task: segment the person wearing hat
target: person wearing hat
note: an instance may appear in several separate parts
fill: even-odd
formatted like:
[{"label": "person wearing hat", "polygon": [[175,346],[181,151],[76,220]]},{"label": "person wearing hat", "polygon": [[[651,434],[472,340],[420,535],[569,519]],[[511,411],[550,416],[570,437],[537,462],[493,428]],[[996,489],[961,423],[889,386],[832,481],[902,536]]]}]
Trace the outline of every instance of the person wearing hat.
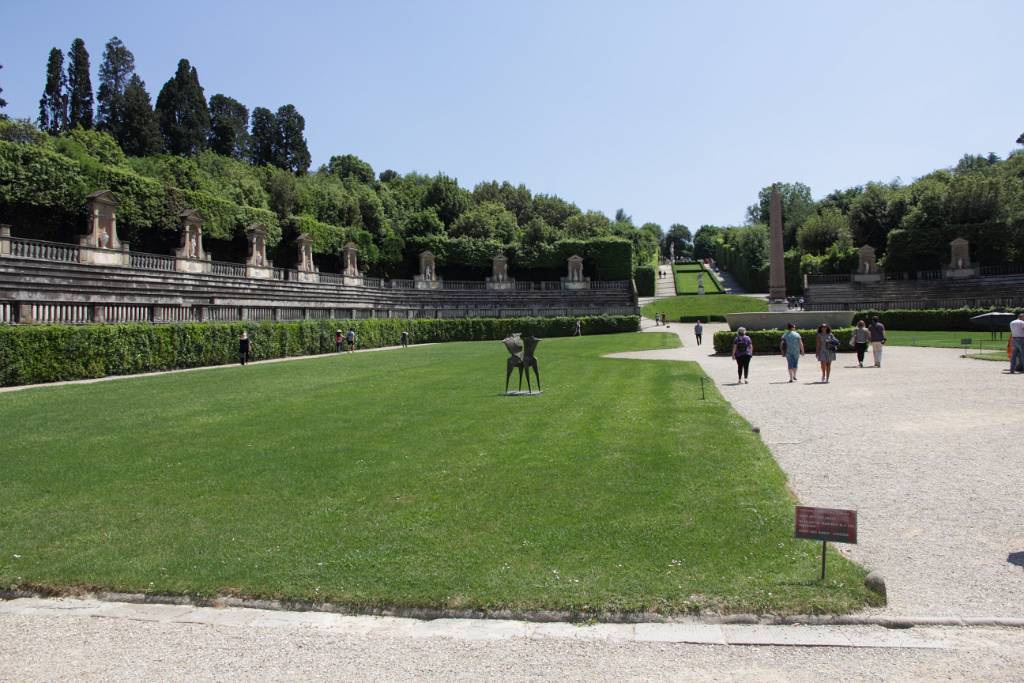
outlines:
[{"label": "person wearing hat", "polygon": [[252,348],[251,341],[248,336],[246,331],[243,331],[240,336],[239,341],[239,360],[241,365],[245,366],[250,358]]},{"label": "person wearing hat", "polygon": [[337,353],[343,352],[344,348],[344,339],[343,334],[341,329],[337,329],[335,335],[334,342],[335,340],[335,348]]}]

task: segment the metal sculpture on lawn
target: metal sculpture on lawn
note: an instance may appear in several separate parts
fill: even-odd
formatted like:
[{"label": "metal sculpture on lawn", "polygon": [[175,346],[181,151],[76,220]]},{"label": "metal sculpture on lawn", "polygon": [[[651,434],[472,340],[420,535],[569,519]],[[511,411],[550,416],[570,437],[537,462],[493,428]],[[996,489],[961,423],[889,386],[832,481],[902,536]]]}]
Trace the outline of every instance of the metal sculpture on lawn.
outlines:
[{"label": "metal sculpture on lawn", "polygon": [[538,362],[534,354],[537,346],[541,340],[531,335],[522,337],[518,332],[502,341],[510,353],[507,363],[506,382],[505,394],[508,394],[508,388],[509,380],[514,369],[519,368],[519,388],[521,392],[524,369],[525,370],[528,390],[532,395],[529,371],[533,369],[538,386],[538,392],[541,391]]}]

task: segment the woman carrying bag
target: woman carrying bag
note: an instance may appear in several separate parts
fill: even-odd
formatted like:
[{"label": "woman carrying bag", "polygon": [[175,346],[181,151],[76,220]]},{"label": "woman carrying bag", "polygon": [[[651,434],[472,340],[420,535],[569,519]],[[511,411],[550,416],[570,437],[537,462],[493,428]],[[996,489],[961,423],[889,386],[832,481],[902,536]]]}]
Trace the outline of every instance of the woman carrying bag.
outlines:
[{"label": "woman carrying bag", "polygon": [[826,323],[822,323],[817,330],[815,351],[821,367],[822,376],[821,383],[828,383],[830,378],[831,366],[835,359],[839,344],[838,339],[833,335],[830,327]]}]

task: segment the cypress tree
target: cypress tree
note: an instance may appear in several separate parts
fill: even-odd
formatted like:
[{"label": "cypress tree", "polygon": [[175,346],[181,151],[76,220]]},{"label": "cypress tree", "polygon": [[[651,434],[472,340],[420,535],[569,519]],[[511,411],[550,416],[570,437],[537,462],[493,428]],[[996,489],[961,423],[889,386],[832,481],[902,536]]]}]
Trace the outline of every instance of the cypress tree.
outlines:
[{"label": "cypress tree", "polygon": [[63,53],[55,47],[50,50],[47,66],[47,76],[43,94],[39,102],[39,128],[52,134],[60,134],[67,126],[67,106],[64,92],[66,83],[66,79],[63,69]]},{"label": "cypress tree", "polygon": [[219,154],[240,159],[247,153],[249,144],[248,137],[249,112],[247,108],[239,102],[222,94],[216,94],[210,98],[209,106],[210,116],[210,123],[209,148]]},{"label": "cypress tree", "polygon": [[125,153],[132,156],[143,156],[159,153],[164,145],[157,119],[151,104],[150,94],[145,90],[145,84],[137,74],[133,74],[128,82],[120,99],[117,124],[112,133]]},{"label": "cypress tree", "polygon": [[258,107],[253,110],[250,141],[250,160],[255,165],[273,164],[275,160],[275,155],[277,131],[277,124],[275,116],[268,108]]},{"label": "cypress tree", "polygon": [[193,155],[204,149],[210,128],[210,117],[202,87],[199,83],[197,71],[185,58],[179,61],[175,76],[164,85],[157,98],[156,111],[166,150],[170,153],[188,156]]},{"label": "cypress tree", "polygon": [[280,107],[276,114],[277,134],[275,154],[275,165],[281,168],[301,175],[307,171],[311,162],[311,157],[304,134],[304,119],[293,105],[290,104]]},{"label": "cypress tree", "polygon": [[93,94],[89,69],[89,56],[82,38],[75,38],[68,53],[67,83],[68,93],[68,127],[80,126],[87,129],[93,126]]},{"label": "cypress tree", "polygon": [[115,35],[106,43],[103,60],[99,70],[100,83],[97,92],[97,106],[96,125],[98,129],[112,131],[117,129],[122,99],[127,85],[134,73],[134,56]]},{"label": "cypress tree", "polygon": [[[0,97],[0,109],[6,108],[7,104],[6,100]],[[1,112],[0,113],[0,119],[8,119],[7,115]],[[0,87],[0,94],[2,94],[4,88]],[[0,65],[0,69],[2,69],[4,65]]]}]

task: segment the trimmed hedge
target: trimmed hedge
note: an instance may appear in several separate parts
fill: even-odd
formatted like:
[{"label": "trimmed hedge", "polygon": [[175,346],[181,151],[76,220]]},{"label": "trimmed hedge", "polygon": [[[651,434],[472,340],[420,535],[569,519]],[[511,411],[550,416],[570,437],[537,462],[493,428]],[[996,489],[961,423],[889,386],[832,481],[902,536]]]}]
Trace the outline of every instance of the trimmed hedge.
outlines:
[{"label": "trimmed hedge", "polygon": [[[754,330],[747,333],[753,343],[755,355],[764,355],[779,354],[781,339],[786,330]],[[735,331],[720,331],[715,333],[713,340],[714,349],[717,354],[731,354],[733,341],[736,335]],[[832,329],[833,333],[840,341],[839,352],[845,352],[854,350],[849,344],[853,329],[852,327]],[[816,330],[797,330],[801,335],[807,353],[813,353],[816,349]]]},{"label": "trimmed hedge", "polygon": [[701,316],[697,315],[685,315],[679,317],[679,321],[683,323],[695,323],[699,320],[703,323],[715,322],[724,323],[728,321],[724,315],[705,315]]},{"label": "trimmed hedge", "polygon": [[[245,329],[252,339],[254,360],[334,352],[334,330],[356,328],[359,348],[373,348],[398,344],[401,331],[409,330],[413,343],[500,340],[514,332],[532,333],[540,338],[572,335],[577,317],[549,318],[384,319],[283,322],[198,323],[157,325],[137,324],[68,326],[54,325],[0,327],[0,385],[5,386],[91,378],[234,363],[238,361],[238,338]],[[595,316],[582,318],[584,334],[601,334],[637,331],[640,322],[638,316]]]},{"label": "trimmed hedge", "polygon": [[962,308],[960,309],[900,309],[876,311],[871,310],[857,311],[852,320],[857,321],[862,319],[869,323],[872,317],[877,316],[887,329],[915,331],[977,331],[981,329],[971,324],[970,317],[990,312],[995,309],[987,308],[970,309]]},{"label": "trimmed hedge", "polygon": [[647,265],[636,267],[635,281],[637,292],[639,296],[654,296],[656,289],[656,272],[654,267]]}]

